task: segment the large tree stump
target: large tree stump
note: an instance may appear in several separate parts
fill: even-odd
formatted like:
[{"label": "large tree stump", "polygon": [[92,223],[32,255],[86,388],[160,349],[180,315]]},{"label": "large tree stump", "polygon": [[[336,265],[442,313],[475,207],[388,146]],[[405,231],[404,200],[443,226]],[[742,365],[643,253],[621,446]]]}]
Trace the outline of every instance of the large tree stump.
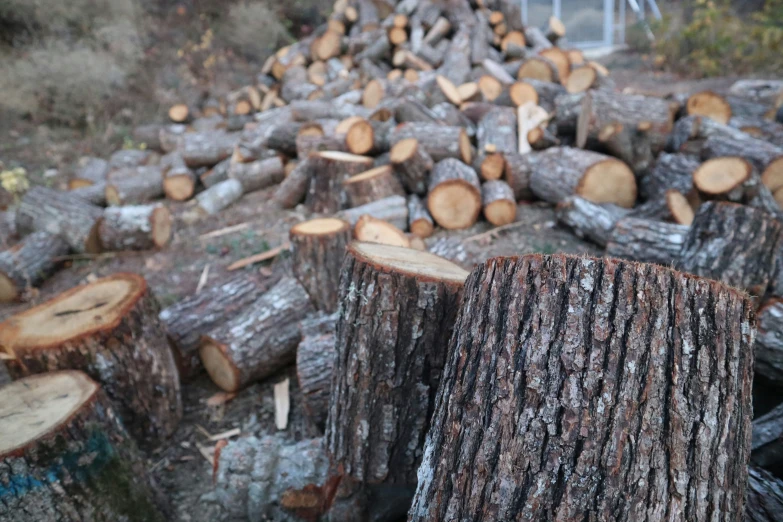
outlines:
[{"label": "large tree stump", "polygon": [[615,223],[606,246],[606,256],[623,258],[641,262],[654,263],[664,265],[673,265],[677,263],[683,245],[689,230],[687,226],[683,225],[633,217],[624,217]]},{"label": "large tree stump", "polygon": [[753,296],[762,297],[765,293],[774,273],[777,253],[781,247],[781,224],[771,216],[754,208],[730,203],[706,202],[700,206],[683,245],[678,266],[682,270],[703,277],[707,277],[747,291]]},{"label": "large tree stump", "polygon": [[380,483],[408,486],[416,483],[416,472],[446,351],[447,340],[452,330],[466,272],[451,262],[428,253],[376,244],[354,243],[349,246],[341,277],[340,310],[335,343],[336,355],[325,443],[333,463],[341,473],[360,483]]},{"label": "large tree stump", "polygon": [[114,251],[133,250],[146,250],[154,248],[161,248],[168,244],[172,233],[171,214],[165,206],[158,204],[130,206],[107,208],[104,213],[104,217],[99,226],[99,239],[104,250]]},{"label": "large tree stump", "polygon": [[338,304],[338,287],[341,267],[346,247],[351,240],[352,234],[351,226],[347,221],[333,218],[308,220],[291,227],[289,236],[292,247],[294,275],[307,292],[316,309],[334,313]]},{"label": "large tree stump", "polygon": [[200,356],[203,364],[213,382],[225,391],[235,392],[253,382],[269,376],[295,360],[296,348],[301,338],[299,322],[314,310],[307,292],[294,278],[286,277],[268,291],[264,295],[233,318],[202,337]]},{"label": "large tree stump", "polygon": [[745,516],[745,522],[783,522],[783,482],[768,472],[760,468],[750,466],[749,470]]},{"label": "large tree stump", "polygon": [[31,289],[40,285],[62,262],[62,257],[68,254],[70,249],[67,243],[60,237],[44,232],[36,232],[26,237],[23,242],[7,250],[0,252],[0,303],[23,299]]},{"label": "large tree stump", "polygon": [[105,522],[114,521],[143,522],[162,522],[170,519],[161,510],[162,504],[145,468],[145,462],[106,399],[99,386],[81,371],[63,371],[27,377],[0,388],[0,509],[0,522]]},{"label": "large tree stump", "polygon": [[470,227],[476,222],[482,207],[481,190],[478,177],[472,168],[455,159],[448,158],[436,164],[431,174],[427,202],[427,207],[434,220],[442,227],[448,229],[461,229]]},{"label": "large tree stump", "polygon": [[673,521],[742,520],[750,436],[753,326],[752,307],[743,294],[726,286],[652,265],[578,257],[534,255],[492,259],[474,269],[466,284],[463,304],[455,327],[419,474],[418,490],[408,520],[484,520],[669,520]]},{"label": "large tree stump", "polygon": [[301,322],[302,339],[297,349],[296,365],[298,382],[302,395],[304,408],[309,418],[320,428],[324,428],[328,413],[335,352],[335,332],[338,314],[334,313],[329,315],[321,313]]},{"label": "large tree stump", "polygon": [[182,415],[179,376],[171,350],[158,318],[159,308],[142,277],[134,274],[119,273],[64,292],[51,300],[12,317],[0,324],[0,346],[11,358],[4,361],[12,376],[19,377],[61,369],[80,369],[100,382],[132,435],[154,442],[173,434]]},{"label": "large tree stump", "polygon": [[373,164],[372,158],[350,154],[342,152],[328,151],[313,153],[308,157],[309,169],[312,174],[309,188],[306,198],[306,204],[312,212],[331,214],[347,207],[348,199],[343,183],[350,177],[369,170]]}]

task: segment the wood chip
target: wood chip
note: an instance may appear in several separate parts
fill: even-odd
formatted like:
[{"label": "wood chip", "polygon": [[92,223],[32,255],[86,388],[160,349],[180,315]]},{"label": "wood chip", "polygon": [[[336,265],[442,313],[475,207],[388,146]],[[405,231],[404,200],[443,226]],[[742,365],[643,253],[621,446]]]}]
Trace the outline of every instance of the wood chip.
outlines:
[{"label": "wood chip", "polygon": [[234,428],[215,435],[210,436],[209,439],[210,441],[214,442],[230,438],[239,435],[241,432],[240,428]]},{"label": "wood chip", "polygon": [[285,380],[274,385],[275,417],[275,423],[278,430],[284,430],[287,428],[290,405],[290,397],[289,386],[290,382],[287,377]]},{"label": "wood chip", "polygon": [[245,222],[235,225],[219,229],[200,235],[199,238],[200,240],[204,240],[222,236],[230,234],[236,232],[244,230],[250,227],[250,223]]},{"label": "wood chip", "polygon": [[208,263],[204,268],[200,277],[198,283],[195,293],[199,294],[206,284],[208,279],[210,266]]},{"label": "wood chip", "polygon": [[212,407],[220,406],[234,399],[238,395],[235,393],[231,393],[222,391],[216,393],[208,398],[206,401],[207,406]]},{"label": "wood chip", "polygon": [[290,249],[290,243],[286,242],[278,247],[271,249],[266,252],[241,259],[231,264],[226,270],[233,271],[249,265],[265,261],[273,258],[285,250]]}]

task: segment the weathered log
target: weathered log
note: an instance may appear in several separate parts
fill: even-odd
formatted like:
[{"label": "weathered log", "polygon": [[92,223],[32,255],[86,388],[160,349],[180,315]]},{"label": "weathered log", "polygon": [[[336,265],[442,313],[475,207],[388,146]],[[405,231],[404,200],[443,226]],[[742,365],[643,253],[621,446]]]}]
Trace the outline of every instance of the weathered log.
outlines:
[{"label": "weathered log", "polygon": [[685,111],[687,115],[708,117],[716,122],[723,124],[727,124],[731,117],[732,113],[730,105],[723,96],[711,91],[703,91],[692,94],[687,100],[685,106]]},{"label": "weathered log", "polygon": [[716,282],[690,277],[665,268],[610,259],[532,255],[491,259],[474,269],[465,286],[463,303],[454,330],[419,473],[418,489],[409,516],[409,521],[482,520],[606,520],[629,521],[666,518],[670,520],[741,520],[747,477],[748,442],[750,437],[753,324],[752,307],[743,294]]},{"label": "weathered log", "polygon": [[44,232],[36,232],[26,237],[22,242],[0,253],[0,303],[25,299],[29,291],[44,282],[62,262],[62,257],[68,254],[70,250],[68,243],[61,237]]},{"label": "weathered log", "polygon": [[316,310],[334,312],[337,306],[340,269],[347,244],[351,241],[351,225],[343,220],[331,218],[322,218],[303,222],[293,226],[290,231],[289,238],[292,246],[293,270],[294,275],[307,292]]},{"label": "weathered log", "polygon": [[349,177],[366,171],[372,167],[372,158],[340,152],[326,151],[328,152],[312,153],[308,159],[312,175],[310,185],[306,197],[306,205],[312,212],[323,213],[334,213],[348,206],[348,198],[343,184]]},{"label": "weathered log", "polygon": [[107,204],[112,206],[125,205],[134,205],[147,203],[164,195],[163,172],[161,166],[146,166],[137,168],[135,174],[111,179],[107,183],[105,189],[105,196]]},{"label": "weathered log", "polygon": [[338,217],[344,219],[350,223],[352,227],[356,225],[361,216],[368,215],[374,218],[387,221],[403,231],[406,227],[408,219],[408,212],[406,200],[403,196],[393,196],[370,203],[339,212]]},{"label": "weathered log", "polygon": [[504,156],[508,153],[518,152],[517,119],[516,111],[510,108],[498,107],[486,114],[479,123],[477,132],[478,150],[479,154],[483,154],[483,160],[479,167],[481,177],[486,180],[497,180],[503,175],[505,167]]},{"label": "weathered log", "polygon": [[288,209],[293,208],[298,204],[303,201],[305,197],[310,184],[312,174],[308,157],[298,163],[294,169],[280,184],[276,190],[273,199],[279,203],[283,208]]},{"label": "weathered log", "polygon": [[427,201],[427,207],[434,220],[441,226],[448,229],[460,229],[472,226],[478,218],[482,206],[480,185],[478,177],[472,168],[453,158],[447,158],[437,163],[433,169],[430,177]]},{"label": "weathered log", "polygon": [[434,222],[426,207],[419,197],[415,194],[411,194],[408,199],[408,230],[416,236],[423,239],[429,237],[434,232]]},{"label": "weathered log", "polygon": [[628,216],[621,219],[615,223],[606,246],[606,255],[641,262],[652,263],[673,266],[679,259],[680,253],[688,233],[688,226]]},{"label": "weathered log", "polygon": [[99,225],[98,235],[103,249],[110,251],[145,250],[164,247],[170,241],[172,230],[171,214],[165,206],[159,204],[134,206],[116,207],[106,209],[104,216]]},{"label": "weathered log", "polygon": [[184,136],[188,131],[187,125],[177,124],[161,127],[159,134],[159,139],[162,151],[166,153],[173,151],[181,147],[184,142]]},{"label": "weathered log", "polygon": [[133,130],[132,136],[134,141],[148,150],[162,151],[160,139],[160,132],[164,125],[155,123],[136,126]]},{"label": "weathered log", "polygon": [[341,308],[336,333],[334,374],[325,441],[332,462],[348,477],[360,483],[380,483],[410,486],[416,483],[416,471],[439,379],[439,372],[446,355],[445,349],[453,324],[466,272],[450,262],[431,254],[382,245],[355,243],[349,246],[341,278]]},{"label": "weathered log", "polygon": [[69,182],[68,187],[71,190],[102,183],[104,183],[110,169],[107,161],[103,159],[94,157],[83,157],[78,160],[76,167],[76,171]]},{"label": "weathered log", "polygon": [[410,239],[403,230],[384,220],[375,218],[368,215],[362,215],[358,220],[354,227],[353,236],[357,241],[409,248],[410,246]]},{"label": "weathered log", "polygon": [[472,164],[472,148],[469,137],[464,128],[430,123],[411,122],[399,125],[390,133],[390,141],[393,146],[403,140],[412,138],[416,139],[419,145],[437,162],[447,158],[457,158],[468,164]]},{"label": "weathered log", "polygon": [[146,469],[144,459],[109,404],[99,386],[82,372],[62,371],[27,377],[0,388],[0,446],[0,482],[3,486],[0,519],[4,522],[34,522],[120,520],[131,522],[162,522],[170,518]]},{"label": "weathered log", "polygon": [[301,322],[302,340],[297,349],[296,365],[298,382],[303,398],[303,404],[309,418],[321,429],[325,427],[329,406],[329,400],[335,353],[335,333],[338,314],[328,314],[320,313]]},{"label": "weathered log", "polygon": [[757,312],[758,333],[756,338],[755,353],[755,371],[774,382],[783,382],[783,301],[779,298],[773,298],[765,301],[759,308]]},{"label": "weathered log", "polygon": [[16,212],[16,228],[18,234],[24,235],[37,231],[42,231],[62,237],[75,252],[82,253],[95,253],[100,251],[100,242],[98,238],[98,224],[103,215],[102,209],[68,193],[56,191],[48,188],[37,186],[30,189],[21,200]]},{"label": "weathered log", "polygon": [[738,140],[733,137],[714,135],[706,139],[703,144],[701,150],[702,159],[709,159],[730,156],[738,156],[748,161],[766,179],[783,179],[783,149],[761,140],[749,137]]},{"label": "weathered log", "polygon": [[399,180],[394,173],[391,166],[388,165],[374,168],[346,179],[343,184],[344,188],[347,193],[350,206],[354,207],[366,204],[381,199],[395,195],[405,196],[405,192]]},{"label": "weathered log", "polygon": [[109,170],[112,171],[120,169],[125,169],[156,164],[158,157],[153,151],[136,149],[122,149],[113,153],[109,159]]},{"label": "weathered log", "polygon": [[296,156],[297,152],[297,146],[296,139],[303,125],[298,122],[283,122],[273,127],[266,140],[266,146],[271,149],[279,152],[288,156]]},{"label": "weathered log", "polygon": [[409,191],[420,196],[426,195],[429,174],[434,165],[433,159],[414,137],[398,141],[391,149],[390,158],[391,163],[405,188]]},{"label": "weathered log", "polygon": [[661,153],[658,157],[654,166],[648,174],[641,176],[638,182],[640,196],[645,199],[653,199],[661,197],[668,190],[672,189],[686,194],[690,192],[693,186],[693,173],[701,164],[697,156],[685,154],[679,154]]},{"label": "weathered log", "polygon": [[175,201],[184,201],[190,199],[193,195],[195,191],[196,179],[195,173],[186,165],[184,159],[181,154],[175,151],[165,155],[161,159],[160,164],[162,168],[163,188],[166,197]]},{"label": "weathered log", "polygon": [[752,178],[754,173],[752,165],[740,157],[733,156],[714,158],[703,163],[693,171],[692,179],[694,187],[706,198],[713,198],[718,199],[725,198],[736,201],[742,200],[744,193],[744,185]]},{"label": "weathered log", "polygon": [[285,176],[284,166],[280,157],[276,156],[275,157],[246,163],[233,163],[229,169],[229,178],[236,179],[241,183],[243,192],[246,193],[264,189],[276,184],[282,182]]},{"label": "weathered log", "polygon": [[215,384],[225,391],[234,392],[254,382],[270,375],[294,361],[296,348],[300,340],[299,322],[314,310],[307,292],[295,278],[285,277],[259,299],[229,321],[217,327],[202,338],[200,357],[207,372]]},{"label": "weathered log", "polygon": [[228,179],[214,185],[200,194],[196,198],[197,203],[196,212],[199,216],[214,215],[230,205],[242,197],[243,193],[242,185],[240,181],[235,179]]},{"label": "weathered log", "polygon": [[203,167],[211,167],[223,160],[231,156],[235,147],[239,141],[239,133],[206,132],[204,133],[188,133],[184,135],[181,151],[182,156],[187,166],[192,168]]},{"label": "weathered log", "polygon": [[161,311],[159,318],[174,349],[174,355],[182,380],[191,379],[204,369],[198,354],[201,343],[201,336],[228,322],[262,296],[267,286],[250,273],[237,276],[223,283],[206,288],[199,293],[188,296]]},{"label": "weathered log", "polygon": [[533,170],[535,155],[531,154],[507,154],[504,156],[505,164],[505,169],[504,178],[512,189],[516,200],[529,200],[533,199],[533,194],[530,189],[530,178]]},{"label": "weathered log", "polygon": [[779,472],[783,463],[783,404],[780,404],[765,414],[753,420],[752,427],[751,464]]},{"label": "weathered log", "polygon": [[760,468],[750,466],[748,472],[748,479],[747,496],[744,521],[749,522],[778,522],[783,521],[783,482],[772,474]]},{"label": "weathered log", "polygon": [[[458,29],[452,38],[449,46],[445,54],[443,62],[438,70],[438,74],[444,76],[455,85],[459,85],[467,81],[471,70],[470,55],[470,27]],[[450,20],[453,26],[455,20]]]},{"label": "weathered log", "polygon": [[11,317],[0,325],[0,347],[13,358],[4,361],[12,376],[19,377],[61,369],[79,369],[98,380],[115,406],[125,425],[132,434],[149,442],[157,442],[173,433],[182,415],[179,377],[174,359],[163,329],[158,319],[159,307],[142,277],[134,274],[118,273],[85,285],[76,287],[40,305]]},{"label": "weathered log", "polygon": [[487,220],[494,225],[501,226],[513,222],[516,217],[517,206],[513,191],[505,181],[499,180],[490,180],[481,185],[483,214]]},{"label": "weathered log", "polygon": [[199,178],[204,186],[208,189],[219,183],[227,180],[230,167],[232,163],[232,159],[228,158],[201,174]]},{"label": "weathered log", "polygon": [[777,147],[783,147],[783,125],[777,122],[764,119],[754,119],[734,117],[730,120],[728,125],[738,129],[755,138],[761,139],[768,142]]},{"label": "weathered log", "polygon": [[770,215],[756,209],[737,204],[717,202],[705,202],[699,207],[682,249],[678,266],[681,270],[703,277],[715,279],[759,297],[765,294],[775,268],[775,260],[781,244],[781,224]]},{"label": "weathered log", "polygon": [[556,215],[559,222],[566,225],[572,229],[575,235],[581,238],[585,238],[604,248],[610,240],[613,229],[618,222],[629,214],[630,210],[611,204],[599,204],[591,202],[579,196],[570,196],[557,204]]}]

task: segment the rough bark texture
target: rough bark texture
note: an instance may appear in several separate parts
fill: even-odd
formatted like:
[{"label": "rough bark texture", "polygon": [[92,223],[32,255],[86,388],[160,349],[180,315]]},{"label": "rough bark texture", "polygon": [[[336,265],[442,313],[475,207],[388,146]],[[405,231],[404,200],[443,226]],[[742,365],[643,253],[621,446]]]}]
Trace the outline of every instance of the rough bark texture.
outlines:
[{"label": "rough bark texture", "polygon": [[[73,380],[90,381],[82,385],[95,387],[73,413],[46,433],[5,454],[0,454],[0,522],[163,522],[169,519],[146,469],[143,458],[99,387],[80,372],[59,372],[30,377],[6,386],[0,393],[4,403],[13,395],[23,395],[43,379],[65,379],[64,374],[69,374]],[[31,401],[23,411],[14,412],[19,416],[33,416],[37,409],[52,405]],[[78,392],[67,387],[61,391],[65,396]],[[15,422],[10,414],[3,422]]]},{"label": "rough bark texture", "polygon": [[211,167],[223,160],[230,157],[233,152],[234,148],[239,141],[239,133],[205,132],[203,133],[189,133],[184,135],[181,151],[182,156],[187,166],[192,168],[201,167]]},{"label": "rough bark texture", "polygon": [[507,154],[504,156],[505,162],[505,179],[513,191],[516,200],[529,200],[533,199],[533,194],[530,189],[530,179],[534,164],[535,155],[531,154]]},{"label": "rough bark texture", "polygon": [[149,205],[114,207],[106,209],[98,229],[99,239],[104,250],[114,251],[133,250],[145,250],[164,247],[169,242],[171,235],[171,215],[167,208],[159,204]]},{"label": "rough bark texture", "polygon": [[513,222],[516,216],[517,205],[514,196],[513,191],[507,183],[501,180],[493,180],[485,182],[482,186],[482,205],[485,218],[492,224],[496,226],[501,226]]},{"label": "rough bark texture", "polygon": [[284,165],[280,158],[276,157],[245,163],[236,163],[232,164],[229,170],[229,178],[238,179],[242,185],[243,192],[247,193],[267,188],[273,185],[280,183],[285,178]]},{"label": "rough bark texture", "polygon": [[177,201],[184,201],[191,198],[195,190],[196,182],[196,178],[195,174],[186,164],[180,153],[175,151],[163,156],[160,164],[163,168],[163,189],[167,198]]},{"label": "rough bark texture", "polygon": [[[453,276],[420,275],[384,264],[362,253],[369,250],[359,244],[349,247],[341,277],[341,305],[337,327],[335,348],[337,352],[325,440],[333,464],[343,473],[358,482],[415,485],[417,468],[446,352],[447,340],[452,329],[463,284]],[[391,256],[407,249],[378,246]],[[454,271],[464,272],[455,266]]]},{"label": "rough bark texture", "polygon": [[654,166],[648,174],[640,177],[639,182],[639,188],[640,196],[645,199],[652,199],[661,197],[670,189],[676,190],[687,195],[693,187],[692,175],[701,163],[698,157],[687,154],[679,154],[661,153],[658,157]]},{"label": "rough bark texture", "polygon": [[106,206],[106,196],[105,191],[106,183],[102,182],[88,186],[85,186],[75,189],[69,191],[69,195],[76,197],[91,204],[98,206]]},{"label": "rough bark texture", "polygon": [[429,174],[434,165],[433,159],[422,146],[420,146],[417,140],[413,139],[411,141],[405,140],[397,142],[398,148],[392,150],[390,159],[395,171],[399,177],[404,187],[410,192],[422,196],[426,193]]},{"label": "rough bark texture", "polygon": [[570,227],[577,236],[588,239],[600,246],[605,247],[609,241],[613,230],[618,221],[627,216],[630,211],[612,204],[596,204],[577,196],[571,196],[558,203],[556,210],[556,215],[559,222]]},{"label": "rough bark texture", "polygon": [[752,445],[751,462],[756,465],[769,469],[774,469],[779,472],[783,463],[783,403],[776,407],[764,415],[753,420],[752,427]]},{"label": "rough bark texture", "polygon": [[[291,244],[293,273],[299,282],[306,290],[315,308],[320,311],[333,312],[337,309],[338,301],[338,287],[341,267],[346,247],[350,242],[352,237],[351,225],[346,221],[329,219],[304,222],[291,228],[289,236]],[[309,231],[310,226],[319,222],[325,222],[334,223],[330,230],[322,231]]]},{"label": "rough bark texture", "polygon": [[502,176],[504,163],[502,158],[505,154],[518,152],[517,115],[514,109],[502,107],[497,107],[486,114],[479,123],[477,131],[478,151],[486,155],[480,167],[481,176],[485,179],[497,179]]},{"label": "rough bark texture", "polygon": [[347,194],[342,183],[350,177],[372,168],[372,158],[343,153],[325,152],[311,154],[308,159],[312,173],[310,185],[306,198],[306,204],[312,212],[332,214],[347,207],[348,203]]},{"label": "rough bark texture", "polygon": [[775,382],[783,383],[783,300],[775,298],[764,302],[757,312],[758,324],[758,333],[756,339],[755,351],[756,371],[760,374]]},{"label": "rough bark texture", "polygon": [[621,219],[615,224],[606,247],[606,255],[635,261],[672,266],[679,260],[679,255],[689,230],[688,226],[634,217],[626,217]]},{"label": "rough bark texture", "polygon": [[104,159],[93,157],[81,157],[77,164],[77,169],[74,175],[69,182],[69,188],[73,189],[105,182],[108,173],[110,168],[108,162]]},{"label": "rough bark texture", "polygon": [[782,481],[763,469],[753,466],[749,467],[745,522],[783,522],[783,481]]},{"label": "rough bark texture", "polygon": [[418,489],[408,520],[604,520],[627,521],[650,520],[742,520],[750,437],[753,324],[751,305],[742,294],[722,285],[651,265],[575,257],[534,255],[515,258],[496,258],[476,267],[466,283],[464,300],[454,332],[419,475]]},{"label": "rough bark texture", "polygon": [[337,216],[349,222],[351,226],[355,226],[361,217],[365,214],[377,219],[387,221],[401,230],[405,230],[407,226],[408,216],[408,211],[406,199],[401,196],[393,196],[364,205],[345,210],[339,213]]},{"label": "rough bark texture", "polygon": [[369,203],[395,195],[404,196],[405,191],[400,181],[390,166],[382,166],[367,172],[367,176],[358,175],[348,179],[343,185],[348,195],[348,199],[351,207],[355,207]]},{"label": "rough bark texture", "polygon": [[164,196],[163,179],[163,170],[157,166],[146,166],[137,168],[135,174],[131,176],[124,176],[110,179],[106,186],[105,194],[107,203],[113,206],[143,204]]},{"label": "rough bark texture", "polygon": [[[62,369],[79,369],[98,381],[114,404],[125,425],[134,436],[154,444],[171,435],[176,428],[182,415],[179,375],[173,355],[158,317],[160,307],[140,275],[119,273],[70,290],[47,302],[8,319],[0,325],[0,346],[16,357],[4,362],[14,378]],[[73,316],[95,313],[105,305],[103,291],[92,295],[92,288],[115,281],[126,281],[127,295],[121,307],[108,310],[106,316],[95,321],[95,327],[70,338],[42,341],[32,338],[27,343],[15,330],[25,323],[27,317],[43,317],[38,329],[51,335],[51,327],[46,326],[46,311],[56,314],[47,320],[56,321],[66,314]],[[65,310],[57,312],[58,302],[78,298],[79,303],[88,306],[83,310]]]},{"label": "rough bark texture", "polygon": [[21,236],[37,231],[42,231],[62,237],[75,252],[82,253],[86,252],[93,253],[100,251],[100,246],[97,235],[98,223],[103,214],[103,210],[69,194],[38,186],[29,190],[22,199],[17,209],[16,220],[17,231]]},{"label": "rough bark texture", "polygon": [[770,282],[774,269],[776,256],[781,244],[781,224],[769,215],[759,210],[737,204],[714,202],[707,202],[701,205],[690,228],[681,252],[680,269],[700,276],[718,280],[730,285],[747,291],[752,296],[763,296]]},{"label": "rough bark texture", "polygon": [[291,172],[280,184],[276,190],[273,197],[283,208],[288,209],[293,208],[298,204],[303,201],[309,187],[312,173],[310,167],[309,160],[306,158],[301,160]]},{"label": "rough bark texture", "polygon": [[201,336],[228,322],[262,296],[268,286],[260,281],[252,274],[242,274],[223,283],[206,288],[199,293],[191,295],[160,311],[159,318],[174,349],[174,354],[182,379],[190,379],[204,370],[198,353],[201,341]]},{"label": "rough bark texture", "polygon": [[739,141],[733,137],[716,135],[707,138],[702,147],[701,152],[702,159],[709,159],[727,156],[738,156],[743,158],[750,162],[761,174],[775,160],[783,157],[783,148],[776,147],[768,142],[748,137],[747,139]]},{"label": "rough bark texture", "polygon": [[111,170],[138,167],[139,166],[151,164],[158,156],[152,150],[130,149],[122,149],[113,153],[109,160],[109,169]]},{"label": "rough bark texture", "polygon": [[[288,277],[283,279],[250,306],[230,320],[203,337],[200,352],[202,362],[215,383],[226,391],[234,392],[253,382],[268,376],[294,361],[297,346],[300,340],[299,322],[313,311],[307,291],[293,278]],[[211,364],[215,359],[219,359],[219,364]]]},{"label": "rough bark texture", "polygon": [[38,286],[51,275],[62,262],[61,258],[70,252],[70,247],[61,237],[44,232],[36,232],[26,237],[22,243],[0,253],[0,302],[6,302],[25,299],[28,292],[33,288]]},{"label": "rough bark texture", "polygon": [[303,404],[309,418],[321,429],[325,427],[329,406],[329,401],[335,354],[335,331],[338,314],[319,314],[311,318],[303,321],[301,325],[303,339],[298,345],[296,363],[298,382],[303,398]]},{"label": "rough bark texture", "polygon": [[436,163],[446,158],[456,158],[470,164],[471,156],[459,145],[469,141],[464,129],[460,127],[442,125],[434,123],[413,122],[401,124],[391,131],[390,138],[391,145],[395,145],[404,139],[415,138],[419,144],[430,156]]}]

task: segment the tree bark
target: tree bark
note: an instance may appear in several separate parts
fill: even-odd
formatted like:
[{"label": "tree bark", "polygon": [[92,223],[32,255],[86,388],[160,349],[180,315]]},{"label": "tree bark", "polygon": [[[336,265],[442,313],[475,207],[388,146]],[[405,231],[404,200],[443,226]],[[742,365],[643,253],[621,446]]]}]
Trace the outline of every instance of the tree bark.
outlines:
[{"label": "tree bark", "polygon": [[611,204],[596,204],[578,196],[571,196],[558,203],[556,210],[556,215],[559,222],[571,228],[577,237],[588,239],[598,245],[605,247],[610,240],[613,230],[618,222],[629,214],[630,210]]},{"label": "tree bark", "polygon": [[491,180],[484,183],[481,188],[482,192],[482,201],[483,213],[488,222],[496,226],[500,226],[505,225],[514,221],[516,217],[517,207],[513,192],[509,185],[505,182],[501,180]]},{"label": "tree bark", "polygon": [[348,199],[343,183],[352,176],[366,171],[372,168],[372,158],[345,153],[329,151],[311,154],[308,159],[312,173],[310,185],[306,198],[306,204],[312,212],[319,213],[333,214],[347,207]]},{"label": "tree bark", "polygon": [[480,183],[478,177],[472,168],[453,158],[448,158],[437,163],[431,173],[427,203],[427,207],[434,220],[442,227],[448,229],[461,229],[470,227],[476,222],[482,207]]},{"label": "tree bark", "polygon": [[177,152],[171,152],[161,158],[161,165],[163,168],[163,189],[167,198],[176,201],[185,201],[191,198],[195,192],[196,180],[195,173],[186,165],[182,155]]},{"label": "tree bark", "polygon": [[98,184],[105,182],[109,171],[109,163],[103,159],[95,157],[81,157],[77,163],[77,171],[69,182],[68,187],[71,190]]},{"label": "tree bark", "polygon": [[102,248],[109,251],[146,250],[165,247],[168,243],[171,237],[172,228],[171,215],[168,209],[160,204],[149,205],[114,207],[106,209],[99,226],[98,233]]},{"label": "tree bark", "polygon": [[128,430],[136,437],[151,443],[159,442],[173,433],[182,415],[179,376],[174,359],[163,328],[158,319],[159,307],[142,277],[134,274],[119,273],[85,285],[76,287],[43,304],[11,317],[0,325],[0,344],[13,358],[4,362],[12,376],[19,377],[62,369],[79,369],[99,381],[116,408]]},{"label": "tree bark", "polygon": [[239,141],[239,133],[205,132],[203,133],[189,133],[184,135],[181,151],[182,156],[187,166],[192,168],[203,167],[211,167],[223,160],[231,156],[236,145]]},{"label": "tree bark", "polygon": [[755,349],[755,364],[756,372],[777,383],[783,383],[783,300],[776,298],[765,301],[757,310],[758,330]]},{"label": "tree bark", "polygon": [[647,200],[661,197],[670,189],[676,190],[686,195],[693,189],[693,173],[701,164],[697,156],[686,154],[679,154],[661,153],[658,157],[654,166],[649,173],[640,177],[639,182],[639,192],[641,197]]},{"label": "tree bark", "polygon": [[506,154],[504,158],[505,162],[505,179],[514,192],[514,196],[516,200],[533,200],[533,194],[530,189],[530,180],[535,160],[535,154]]},{"label": "tree bark", "polygon": [[280,157],[276,157],[245,163],[233,163],[229,169],[229,178],[238,179],[242,185],[243,194],[267,188],[273,185],[278,184],[285,178],[284,166]]},{"label": "tree bark", "polygon": [[750,436],[753,326],[752,307],[743,294],[723,285],[651,265],[579,257],[532,255],[492,259],[474,269],[466,284],[463,303],[455,327],[419,474],[419,485],[408,520],[608,520],[625,521],[648,520],[742,520]]},{"label": "tree bark", "polygon": [[749,470],[745,518],[745,522],[783,522],[783,482],[768,472],[760,468],[750,466]]},{"label": "tree bark", "polygon": [[153,164],[158,157],[152,150],[128,149],[122,149],[113,153],[109,160],[109,171],[120,169],[134,168]]},{"label": "tree bark", "polygon": [[783,403],[768,412],[753,420],[752,427],[751,463],[764,468],[772,470],[779,474],[783,463]]},{"label": "tree bark", "polygon": [[343,184],[344,188],[347,193],[350,206],[355,207],[370,203],[375,201],[396,195],[405,196],[405,190],[390,165],[377,167],[351,177],[346,180]]},{"label": "tree bark", "polygon": [[477,130],[478,152],[484,155],[479,169],[482,178],[486,180],[497,180],[503,175],[505,166],[504,159],[505,154],[518,152],[517,121],[516,110],[509,108],[498,107],[490,111],[481,119]]},{"label": "tree bark", "polygon": [[390,160],[395,172],[396,172],[405,188],[410,192],[419,196],[426,195],[429,174],[434,165],[434,161],[427,151],[419,143],[417,139],[413,138],[399,140],[391,149]]},{"label": "tree bark", "polygon": [[467,164],[472,164],[472,148],[469,137],[463,128],[459,127],[442,125],[433,123],[412,122],[399,125],[391,131],[390,140],[393,147],[402,140],[413,138],[417,140],[419,145],[429,154],[433,161],[437,162],[447,158],[456,158]]},{"label": "tree bark", "polygon": [[283,209],[290,209],[294,207],[304,200],[311,181],[312,174],[309,159],[304,157],[296,166],[292,172],[286,177],[282,181],[276,190],[273,199],[279,203]]},{"label": "tree bark", "polygon": [[408,199],[408,230],[417,237],[424,239],[432,235],[434,228],[434,222],[432,218],[421,199],[416,194],[411,194]]},{"label": "tree bark", "polygon": [[61,237],[44,232],[36,232],[26,237],[22,243],[0,253],[0,303],[26,299],[28,293],[32,288],[37,287],[51,275],[62,262],[61,258],[70,252],[70,247]]},{"label": "tree bark", "polygon": [[131,522],[162,522],[170,519],[153,482],[148,475],[143,458],[106,399],[98,384],[81,372],[63,371],[28,377],[5,386],[0,392],[0,418],[4,419],[0,434],[0,522],[83,522],[119,520]]},{"label": "tree bark", "polygon": [[329,400],[335,354],[335,331],[338,314],[319,314],[301,323],[302,339],[298,347],[296,362],[298,383],[303,397],[303,406],[308,416],[316,426],[323,430],[326,422],[329,408]]},{"label": "tree bark", "polygon": [[196,197],[197,205],[197,212],[203,215],[214,215],[235,202],[241,198],[243,194],[242,186],[240,181],[235,179],[228,179],[214,185],[200,194]]},{"label": "tree bark", "polygon": [[616,223],[610,235],[606,248],[606,255],[640,262],[653,263],[668,266],[675,265],[679,260],[680,252],[684,243],[689,230],[688,226],[634,217],[624,217]]},{"label": "tree bark", "polygon": [[163,171],[160,166],[149,166],[145,167],[137,167],[135,175],[111,178],[105,188],[106,203],[111,206],[130,205],[137,205],[146,203],[164,196]]}]

